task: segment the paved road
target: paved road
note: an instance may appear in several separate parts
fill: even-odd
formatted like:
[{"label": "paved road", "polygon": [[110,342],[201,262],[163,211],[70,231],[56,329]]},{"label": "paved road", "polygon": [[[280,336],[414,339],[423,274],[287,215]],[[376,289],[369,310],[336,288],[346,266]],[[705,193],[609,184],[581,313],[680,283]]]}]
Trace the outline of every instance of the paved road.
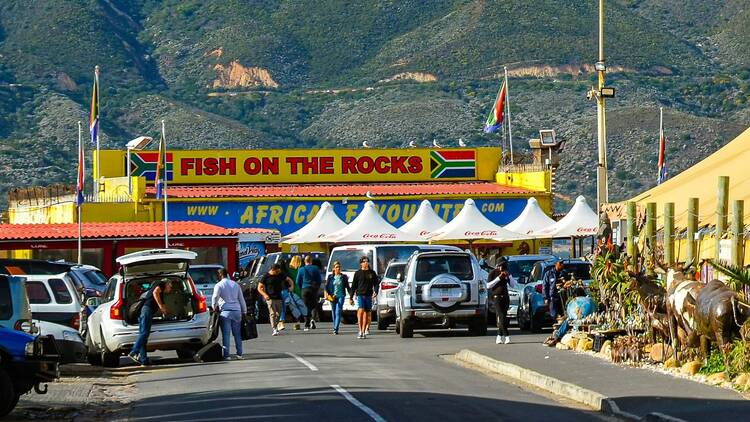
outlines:
[{"label": "paved road", "polygon": [[[341,336],[329,335],[330,324],[320,324],[318,329],[307,333],[287,330],[280,337],[270,337],[268,327],[262,327],[261,338],[245,343],[245,359],[241,361],[197,364],[182,362],[165,353],[156,367],[136,376],[137,398],[133,404],[131,421],[257,420],[352,421],[454,421],[543,420],[553,414],[556,421],[582,421],[603,419],[598,413],[560,403],[447,361],[438,355],[453,353],[469,345],[492,342],[493,337],[474,338],[467,335],[465,330],[435,332],[402,340],[392,331],[385,333],[378,332],[366,340],[357,340],[354,326],[346,326]],[[539,336],[528,336],[527,340],[540,341]]]}]

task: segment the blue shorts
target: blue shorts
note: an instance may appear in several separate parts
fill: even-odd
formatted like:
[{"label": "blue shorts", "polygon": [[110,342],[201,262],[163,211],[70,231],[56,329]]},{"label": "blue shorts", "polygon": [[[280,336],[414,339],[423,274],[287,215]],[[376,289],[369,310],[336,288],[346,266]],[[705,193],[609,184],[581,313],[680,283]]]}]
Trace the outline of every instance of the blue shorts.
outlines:
[{"label": "blue shorts", "polygon": [[363,309],[366,311],[370,311],[372,310],[373,302],[372,296],[366,295],[358,295],[357,298],[358,307],[359,309]]}]

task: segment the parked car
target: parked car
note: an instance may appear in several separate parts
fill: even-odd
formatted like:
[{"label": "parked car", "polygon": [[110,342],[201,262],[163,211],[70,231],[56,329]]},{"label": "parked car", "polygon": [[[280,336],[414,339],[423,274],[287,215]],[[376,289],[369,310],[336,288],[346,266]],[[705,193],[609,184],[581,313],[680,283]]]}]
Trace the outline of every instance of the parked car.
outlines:
[{"label": "parked car", "polygon": [[[549,306],[544,304],[543,281],[545,273],[553,270],[558,258],[554,258],[535,263],[532,269],[529,282],[524,287],[521,293],[520,304],[518,311],[518,324],[521,329],[539,333],[544,327],[553,325],[555,321],[549,314]],[[563,264],[561,275],[564,280],[569,280],[573,277],[582,282],[586,287],[591,281],[591,264],[587,261],[579,259],[560,260]],[[563,305],[561,297],[554,298],[558,303],[557,309],[563,310]]]},{"label": "parked car", "polygon": [[28,275],[24,277],[26,290],[31,308],[33,318],[67,326],[79,330],[83,308],[81,300],[82,296],[69,275],[64,273],[53,275]]},{"label": "parked car", "polygon": [[105,289],[107,280],[103,273],[98,268],[88,265],[80,265],[63,261],[50,261],[34,259],[0,259],[0,273],[23,276],[28,275],[57,275],[65,272],[72,280],[76,288],[80,290],[86,297],[100,296]]},{"label": "parked car", "polygon": [[129,319],[127,309],[156,282],[173,281],[173,291],[162,299],[170,312],[165,316],[158,312],[154,317],[151,334],[147,346],[148,350],[176,350],[180,358],[188,358],[210,341],[209,316],[206,298],[200,294],[188,275],[189,264],[197,256],[196,252],[173,249],[156,249],[137,252],[119,257],[117,261],[121,266],[120,272],[111,278],[103,297],[88,299],[96,308],[88,320],[88,331],[85,339],[89,352],[88,359],[90,363],[111,367],[116,367],[122,354],[130,351],[138,335],[139,328],[137,316]]},{"label": "parked car", "polygon": [[415,328],[424,328],[438,325],[448,327],[457,322],[467,324],[471,334],[482,336],[487,334],[487,302],[488,298],[486,272],[481,269],[477,260],[473,254],[467,252],[451,251],[438,251],[434,252],[419,252],[412,255],[407,262],[404,274],[396,293],[396,330],[402,338],[412,337]]},{"label": "parked car", "polygon": [[[535,263],[555,258],[553,255],[510,255],[504,257],[508,264],[508,270],[511,275],[518,285],[518,287],[509,287],[509,293],[510,305],[506,316],[511,320],[517,322],[518,310],[520,303],[520,299],[523,288],[530,280],[531,271]],[[494,316],[495,312],[494,305],[494,301],[489,301],[489,313]]]},{"label": "parked car", "polygon": [[17,330],[0,327],[0,417],[4,417],[14,409],[21,395],[25,394],[33,388],[38,394],[45,394],[47,390],[46,385],[43,389],[41,385],[59,378],[58,358],[54,342],[50,337],[36,336]]},{"label": "parked car", "polygon": [[[346,274],[351,282],[354,274],[359,268],[359,259],[363,256],[368,256],[371,267],[379,277],[383,276],[389,263],[393,261],[406,261],[414,252],[431,250],[432,251],[462,251],[458,248],[453,246],[441,245],[411,244],[401,244],[397,245],[389,244],[363,244],[359,245],[340,246],[332,249],[327,268],[332,269],[332,263],[338,260],[341,264],[341,271]],[[347,320],[354,320],[357,311],[356,302],[353,306],[348,300],[344,302],[343,317]],[[330,319],[331,311],[330,302],[324,301],[322,308],[325,317]],[[377,299],[373,305],[373,309],[377,310]],[[377,312],[374,312],[373,320],[377,318]],[[324,279],[329,275],[330,271],[326,272]]]},{"label": "parked car", "polygon": [[194,265],[190,266],[188,273],[199,292],[210,300],[213,294],[214,287],[219,281],[218,274],[218,270],[224,267],[223,265],[215,264],[205,264],[201,265]]},{"label": "parked car", "polygon": [[70,327],[36,319],[32,319],[32,313],[25,287],[25,279],[20,277],[0,275],[0,327],[22,331],[35,336],[46,336],[50,335],[54,338],[60,358],[59,363],[64,363],[86,362],[86,347],[77,330]]},{"label": "parked car", "polygon": [[406,265],[406,261],[392,261],[387,267],[381,280],[376,303],[377,319],[377,326],[378,330],[387,330],[389,324],[395,323],[396,317],[395,311],[396,289],[398,288],[401,277],[404,272]]}]

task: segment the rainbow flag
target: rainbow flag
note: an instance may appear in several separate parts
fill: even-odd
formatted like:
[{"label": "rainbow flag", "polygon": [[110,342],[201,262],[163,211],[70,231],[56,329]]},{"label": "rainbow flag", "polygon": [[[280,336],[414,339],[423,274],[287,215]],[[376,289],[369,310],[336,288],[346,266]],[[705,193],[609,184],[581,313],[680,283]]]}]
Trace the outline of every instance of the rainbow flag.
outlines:
[{"label": "rainbow flag", "polygon": [[156,195],[156,199],[162,199],[165,193],[165,182],[166,176],[165,172],[166,150],[166,142],[163,131],[159,143],[159,153],[156,167],[155,178]]},{"label": "rainbow flag", "polygon": [[98,145],[99,139],[98,135],[99,123],[99,70],[98,65],[95,69],[95,76],[91,102],[90,121],[90,131],[91,141],[94,145]]},{"label": "rainbow flag", "polygon": [[77,179],[76,190],[76,205],[81,206],[84,202],[84,192],[85,174],[84,170],[85,166],[85,157],[83,144],[81,141],[81,127],[79,121],[79,142]]},{"label": "rainbow flag", "polygon": [[493,107],[486,120],[484,127],[484,133],[494,133],[503,126],[504,114],[504,109],[507,96],[506,80],[502,84],[495,101]]}]

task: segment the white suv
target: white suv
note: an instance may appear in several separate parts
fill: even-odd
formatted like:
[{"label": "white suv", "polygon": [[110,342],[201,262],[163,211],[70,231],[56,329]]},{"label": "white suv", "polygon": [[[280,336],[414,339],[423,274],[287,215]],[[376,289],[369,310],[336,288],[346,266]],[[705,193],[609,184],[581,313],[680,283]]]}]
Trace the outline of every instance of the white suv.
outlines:
[{"label": "white suv", "polygon": [[422,252],[414,253],[408,260],[396,293],[396,330],[402,338],[413,337],[413,329],[439,325],[451,328],[456,322],[467,324],[471,334],[482,336],[487,333],[487,274],[480,268],[475,256],[467,252]]},{"label": "white suv", "polygon": [[188,275],[189,264],[196,256],[196,252],[173,249],[158,249],[138,252],[118,257],[117,261],[122,267],[119,274],[112,277],[102,298],[91,298],[86,302],[98,307],[88,319],[87,345],[89,349],[89,363],[111,367],[116,367],[122,354],[130,351],[137,338],[139,329],[137,315],[128,316],[129,307],[156,282],[172,280],[173,292],[164,295],[163,300],[169,311],[167,318],[158,311],[155,315],[146,350],[176,350],[180,357],[190,357],[210,340],[209,319],[206,298],[199,293]]}]

